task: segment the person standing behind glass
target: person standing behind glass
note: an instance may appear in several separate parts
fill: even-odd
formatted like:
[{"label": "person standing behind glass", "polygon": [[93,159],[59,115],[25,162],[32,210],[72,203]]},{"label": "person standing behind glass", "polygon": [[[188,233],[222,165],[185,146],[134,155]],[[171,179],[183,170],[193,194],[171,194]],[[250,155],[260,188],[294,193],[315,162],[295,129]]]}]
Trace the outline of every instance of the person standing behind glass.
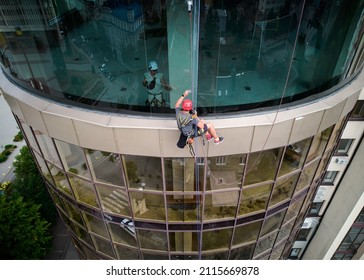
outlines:
[{"label": "person standing behind glass", "polygon": [[163,88],[166,90],[171,90],[172,88],[171,87],[166,81],[163,74],[158,72],[158,64],[154,61],[150,61],[148,67],[148,72],[144,73],[144,79],[142,83],[145,88],[146,86],[148,93],[148,99],[146,100],[146,104],[147,106],[151,105],[158,106],[166,106],[165,101],[163,97]]}]

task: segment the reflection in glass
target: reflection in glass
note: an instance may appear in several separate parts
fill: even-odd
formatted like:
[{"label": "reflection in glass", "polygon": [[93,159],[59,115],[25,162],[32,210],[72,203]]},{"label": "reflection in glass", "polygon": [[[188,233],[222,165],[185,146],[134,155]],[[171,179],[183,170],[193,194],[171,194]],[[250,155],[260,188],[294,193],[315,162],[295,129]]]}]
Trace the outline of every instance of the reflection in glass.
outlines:
[{"label": "reflection in glass", "polygon": [[297,181],[299,173],[296,173],[296,174],[285,177],[277,180],[273,190],[272,196],[269,205],[270,208],[274,205],[291,197]]},{"label": "reflection in glass", "polygon": [[69,174],[68,176],[73,190],[78,201],[80,201],[94,207],[99,207],[99,203],[97,202],[96,193],[94,187],[90,182],[77,177]]},{"label": "reflection in glass", "polygon": [[129,188],[143,189],[163,191],[163,187],[161,165],[161,159],[153,157],[133,156],[123,156],[124,166],[128,180]]},{"label": "reflection in glass", "polygon": [[140,259],[138,251],[130,249],[131,248],[124,247],[119,245],[115,245],[114,247],[118,256],[118,259],[123,260],[136,260]]},{"label": "reflection in glass", "polygon": [[92,216],[84,212],[82,212],[82,214],[83,216],[88,229],[92,232],[102,236],[103,237],[108,238],[108,234],[105,226],[103,220],[94,216]]},{"label": "reflection in glass", "polygon": [[177,194],[171,195],[167,195],[167,201],[168,221],[192,221],[201,220],[201,209],[200,196],[192,194],[188,195],[175,193]]},{"label": "reflection in glass", "polygon": [[102,209],[107,212],[119,214],[125,216],[131,216],[130,212],[130,208],[128,202],[128,198],[127,193],[125,188],[117,188],[106,186],[100,185],[102,184],[97,184],[96,187],[101,201]]},{"label": "reflection in glass", "polygon": [[23,131],[21,131],[25,134],[27,141],[28,139],[28,143],[32,148],[40,153],[40,150],[38,145],[34,137],[33,132],[31,129],[31,127],[20,119],[18,117],[17,119],[21,126]]},{"label": "reflection in glass", "polygon": [[134,247],[138,247],[137,246],[136,236],[132,234],[128,231],[123,229],[120,225],[121,224],[117,224],[109,222],[107,224],[109,229],[112,240],[114,243],[118,243]]},{"label": "reflection in glass", "polygon": [[239,191],[226,191],[228,192],[223,192],[205,193],[204,218],[206,220],[222,218],[226,218],[230,217],[231,218],[235,217],[236,209],[239,197]]},{"label": "reflection in glass", "polygon": [[72,204],[67,201],[66,199],[62,198],[61,199],[63,203],[64,207],[63,210],[67,213],[69,218],[76,222],[80,225],[84,226],[83,219],[82,219],[80,211]]},{"label": "reflection in glass", "polygon": [[262,221],[258,221],[251,223],[240,226],[235,228],[233,243],[233,245],[236,245],[246,243],[257,240],[258,235],[262,224]]},{"label": "reflection in glass", "polygon": [[330,137],[333,127],[330,127],[325,130],[315,135],[312,141],[310,149],[308,154],[307,161],[308,162],[310,162],[316,158],[322,155],[323,152]]},{"label": "reflection in glass", "polygon": [[50,171],[53,176],[54,182],[55,180],[56,187],[64,193],[68,195],[73,197],[73,194],[70,186],[66,176],[63,172],[62,170],[51,164],[48,164]]},{"label": "reflection in glass", "polygon": [[281,149],[272,149],[274,150],[262,151],[250,154],[248,158],[248,163],[246,171],[246,175],[244,185],[248,185],[269,180],[273,180],[276,173],[280,158],[281,153]]},{"label": "reflection in glass", "polygon": [[239,215],[241,215],[249,213],[258,211],[263,210],[265,209],[268,201],[273,184],[266,184],[258,186],[246,188],[248,187],[243,187],[241,198],[239,213]]},{"label": "reflection in glass", "polygon": [[45,159],[49,161],[58,166],[61,166],[61,164],[56,150],[54,146],[54,144],[52,140],[49,136],[45,135],[38,131],[35,131],[35,135],[38,143],[40,147]]},{"label": "reflection in glass", "polygon": [[66,171],[70,172],[77,175],[88,178],[90,178],[90,175],[87,169],[87,167],[84,154],[83,149],[77,146],[64,142],[57,140],[55,140],[63,163]]},{"label": "reflection in glass", "polygon": [[126,186],[122,178],[121,171],[122,173],[121,165],[121,161],[119,155],[112,153],[94,150],[86,149],[86,155],[90,161],[91,174],[92,172],[93,176],[96,181],[108,183],[121,186]]},{"label": "reflection in glass", "polygon": [[211,190],[231,188],[239,188],[242,180],[243,173],[245,162],[246,155],[230,155],[228,156],[212,157],[208,159],[208,168],[206,184],[206,190]]},{"label": "reflection in glass", "polygon": [[307,139],[300,142],[292,144],[286,147],[286,149],[283,158],[282,164],[280,168],[279,175],[280,176],[287,174],[302,167],[304,161],[309,148],[310,140],[312,139]]},{"label": "reflection in glass", "polygon": [[299,192],[301,190],[306,187],[310,184],[312,180],[319,162],[319,160],[316,160],[316,161],[309,164],[310,165],[305,166],[301,174],[301,176],[298,182],[297,186],[295,190],[295,193]]},{"label": "reflection in glass", "polygon": [[170,248],[171,251],[186,252],[198,251],[198,245],[200,233],[194,232],[188,231],[190,232],[169,232],[169,236]]},{"label": "reflection in glass", "polygon": [[139,239],[141,248],[148,249],[150,249],[162,251],[166,251],[168,246],[167,237],[166,233],[164,232],[155,231],[149,230],[143,230],[139,229],[138,232]]},{"label": "reflection in glass", "polygon": [[99,237],[92,235],[92,239],[94,240],[95,247],[97,251],[106,255],[112,258],[115,258],[115,256],[111,245],[109,241]]},{"label": "reflection in glass", "polygon": [[255,242],[248,245],[243,246],[235,249],[232,249],[230,255],[230,260],[248,260],[252,259],[252,255],[255,247]]},{"label": "reflection in glass", "polygon": [[132,206],[132,210],[135,217],[140,218],[146,219],[161,220],[166,220],[164,204],[165,205],[163,196],[158,194],[153,194],[142,192],[130,192],[131,202]]},{"label": "reflection in glass", "polygon": [[202,249],[203,251],[221,248],[229,248],[231,240],[232,230],[231,228],[227,229],[219,229],[211,231],[203,231],[202,236]]},{"label": "reflection in glass", "polygon": [[[195,164],[193,158],[175,158],[171,159],[167,157],[164,161],[165,172],[166,182],[166,191],[178,191],[182,192],[193,191],[195,190]],[[203,169],[204,165],[199,166],[199,178],[203,178]]]},{"label": "reflection in glass", "polygon": [[143,259],[144,260],[169,260],[169,256],[166,254],[162,255],[164,254],[159,254],[148,252],[142,251]]},{"label": "reflection in glass", "polygon": [[261,236],[263,236],[269,233],[270,232],[272,232],[280,227],[281,224],[284,217],[285,211],[281,211],[265,219],[264,222],[260,235]]},{"label": "reflection in glass", "polygon": [[284,239],[289,237],[289,235],[294,225],[295,221],[296,220],[293,220],[282,226],[279,232],[276,243],[278,243]]},{"label": "reflection in glass", "polygon": [[[267,250],[270,250],[272,247],[274,243],[278,233],[278,231],[277,231],[265,236],[258,241],[255,249],[254,256],[255,257]],[[262,259],[260,256],[259,259]]]},{"label": "reflection in glass", "polygon": [[288,221],[297,216],[302,205],[303,201],[303,198],[292,203],[291,204],[288,209],[286,215],[285,220],[284,218],[284,223]]}]

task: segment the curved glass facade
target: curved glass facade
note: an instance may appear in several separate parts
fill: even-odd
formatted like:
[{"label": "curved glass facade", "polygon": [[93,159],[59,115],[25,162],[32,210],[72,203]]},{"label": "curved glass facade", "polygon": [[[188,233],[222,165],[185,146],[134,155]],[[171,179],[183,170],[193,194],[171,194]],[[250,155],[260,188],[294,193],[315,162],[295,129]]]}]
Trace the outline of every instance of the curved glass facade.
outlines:
[{"label": "curved glass facade", "polygon": [[294,241],[292,237],[299,231],[319,181],[323,175],[342,123],[332,126],[314,136],[285,147],[252,153],[199,158],[196,165],[193,158],[173,158],[126,155],[82,148],[50,137],[19,121],[59,212],[68,229],[81,257],[87,259],[231,259],[285,259]]},{"label": "curved glass facade", "polygon": [[[250,109],[284,104],[319,94],[340,83],[346,76],[351,59],[356,50],[364,1],[338,0],[289,0],[195,1],[190,13],[185,1],[151,0],[124,1],[120,0],[96,1],[69,0],[23,1],[3,0],[0,5],[0,55],[3,72],[16,84],[40,96],[62,103],[104,111],[125,112],[172,113],[175,101],[185,89],[191,88],[195,94],[191,97],[201,113],[239,112]],[[154,107],[153,98],[148,97],[148,90],[142,83],[150,61],[156,61],[166,84],[171,87],[161,87],[163,102]],[[159,93],[158,82],[154,93]]]}]

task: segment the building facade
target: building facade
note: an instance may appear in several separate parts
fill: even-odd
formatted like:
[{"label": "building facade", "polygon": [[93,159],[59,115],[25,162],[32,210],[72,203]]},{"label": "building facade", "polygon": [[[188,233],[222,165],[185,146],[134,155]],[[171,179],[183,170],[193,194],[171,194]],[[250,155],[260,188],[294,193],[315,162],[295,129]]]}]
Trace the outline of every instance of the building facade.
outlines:
[{"label": "building facade", "polygon": [[[8,1],[0,3],[0,25],[1,89],[27,141],[59,212],[82,259],[286,259],[290,257],[322,183],[329,175],[328,167],[342,142],[341,137],[363,88],[362,57],[364,1],[304,0],[270,1],[247,0],[237,1],[194,1],[191,8],[183,1],[132,1],[114,0],[102,1],[60,0],[38,1],[34,0]],[[192,90],[191,98],[200,117],[214,124],[219,134],[226,138],[218,147],[198,137],[193,145],[193,154],[188,148],[180,149],[175,145],[179,137],[173,105],[187,88]],[[150,61],[157,61],[158,69],[172,89],[163,91],[164,106],[148,105],[148,91],[141,83]]]}]

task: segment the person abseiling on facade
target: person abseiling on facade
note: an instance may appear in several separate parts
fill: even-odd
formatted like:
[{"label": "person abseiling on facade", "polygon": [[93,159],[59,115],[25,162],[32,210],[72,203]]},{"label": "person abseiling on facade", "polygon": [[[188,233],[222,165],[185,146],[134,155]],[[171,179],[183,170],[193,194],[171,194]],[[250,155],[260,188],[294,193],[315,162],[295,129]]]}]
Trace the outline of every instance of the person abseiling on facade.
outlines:
[{"label": "person abseiling on facade", "polygon": [[198,117],[196,112],[193,108],[193,104],[191,100],[187,99],[183,99],[192,91],[187,89],[177,101],[175,105],[177,125],[182,134],[188,138],[189,143],[193,142],[194,138],[205,134],[208,141],[213,140],[216,146],[224,141],[224,137],[219,137],[217,134],[213,124],[206,122]]},{"label": "person abseiling on facade", "polygon": [[146,104],[147,106],[151,105],[158,106],[166,106],[165,101],[163,98],[163,88],[166,90],[171,90],[172,88],[166,81],[163,74],[158,72],[158,64],[154,61],[150,61],[148,65],[148,72],[144,73],[144,78],[142,83],[144,87],[147,87],[148,95],[148,99],[146,100]]}]

